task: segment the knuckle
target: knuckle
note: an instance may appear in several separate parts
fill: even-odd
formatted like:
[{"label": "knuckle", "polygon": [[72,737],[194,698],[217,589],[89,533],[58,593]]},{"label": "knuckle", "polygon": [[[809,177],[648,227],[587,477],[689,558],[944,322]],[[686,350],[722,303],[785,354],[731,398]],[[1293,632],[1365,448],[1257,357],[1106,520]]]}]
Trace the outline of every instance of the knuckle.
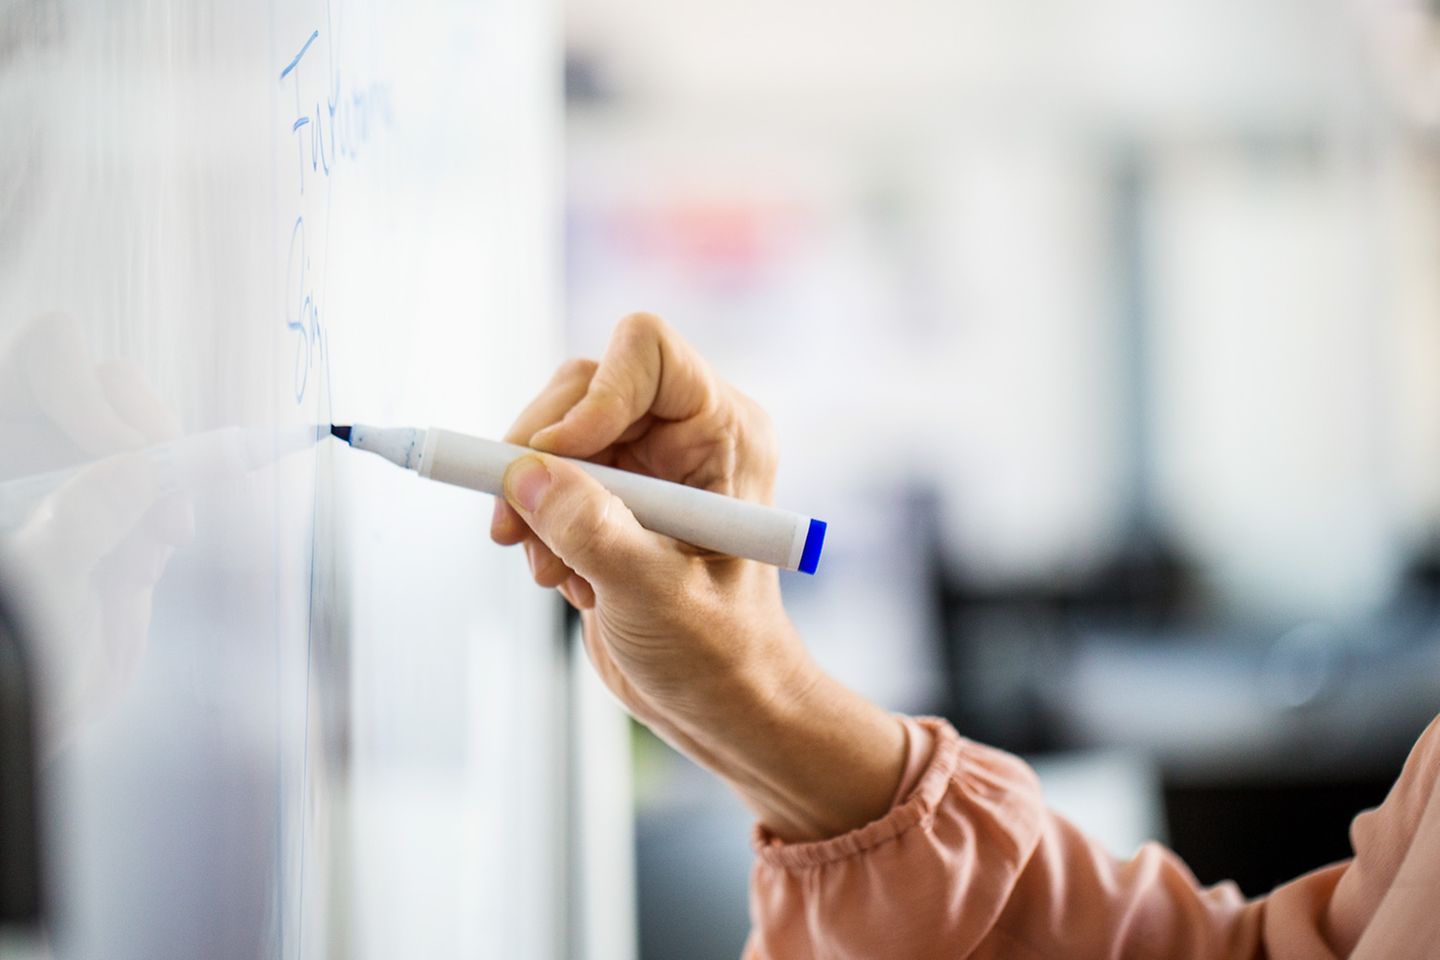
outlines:
[{"label": "knuckle", "polygon": [[613,376],[599,377],[592,380],[587,394],[587,401],[604,406],[613,406],[628,409],[636,392],[636,387],[632,379],[618,380]]},{"label": "knuckle", "polygon": [[643,311],[631,313],[622,318],[617,327],[616,336],[657,338],[666,331],[666,324],[655,314]]},{"label": "knuckle", "polygon": [[726,476],[732,476],[741,460],[746,444],[742,422],[733,410],[728,410],[721,421],[714,441],[713,454]]},{"label": "knuckle", "polygon": [[569,568],[558,558],[553,555],[548,555],[538,563],[533,577],[539,585],[548,588],[557,586],[565,582],[570,576]]},{"label": "knuckle", "polygon": [[728,419],[727,428],[733,446],[736,469],[744,469],[763,477],[772,476],[778,467],[778,449],[771,417],[759,403],[738,390],[731,388],[730,392],[732,400],[730,406],[733,412]]},{"label": "knuckle", "polygon": [[553,379],[557,383],[581,380],[589,380],[594,374],[598,367],[597,361],[587,358],[570,358],[560,365]]},{"label": "knuckle", "polygon": [[608,494],[603,497],[587,497],[580,501],[567,519],[566,528],[566,552],[572,556],[591,556],[605,554],[611,540],[610,511],[615,498]]}]

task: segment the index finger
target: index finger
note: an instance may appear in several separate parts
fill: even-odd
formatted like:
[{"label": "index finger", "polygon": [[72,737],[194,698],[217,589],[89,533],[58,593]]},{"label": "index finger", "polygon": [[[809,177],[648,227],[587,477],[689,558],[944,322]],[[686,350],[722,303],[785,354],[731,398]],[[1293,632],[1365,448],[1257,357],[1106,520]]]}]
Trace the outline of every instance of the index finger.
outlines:
[{"label": "index finger", "polygon": [[[556,422],[585,394],[596,368],[594,361],[576,358],[561,365],[548,383],[521,413],[502,439],[507,443],[524,444],[538,430]],[[503,497],[496,497],[494,505],[491,526],[491,538],[505,546],[522,542],[530,533],[523,520],[506,502]]]},{"label": "index finger", "polygon": [[653,315],[641,313],[627,316],[618,326],[583,395],[560,420],[529,437],[529,445],[543,451],[579,458],[590,457],[619,440],[631,426],[647,415],[670,421],[686,420],[705,411],[719,396],[714,378],[701,356],[665,323]]},{"label": "index finger", "polygon": [[598,366],[591,360],[577,359],[566,362],[559,367],[551,380],[521,413],[503,438],[505,442],[524,445],[539,430],[559,421],[586,393]]}]

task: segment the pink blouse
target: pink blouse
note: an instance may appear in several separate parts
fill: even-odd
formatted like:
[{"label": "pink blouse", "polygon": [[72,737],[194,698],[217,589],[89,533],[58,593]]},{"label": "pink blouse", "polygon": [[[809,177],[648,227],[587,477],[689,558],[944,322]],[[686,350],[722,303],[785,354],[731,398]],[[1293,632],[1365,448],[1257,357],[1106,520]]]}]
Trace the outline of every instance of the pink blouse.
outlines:
[{"label": "pink blouse", "polygon": [[854,831],[822,842],[786,844],[757,829],[751,900],[752,929],[744,960],[930,960],[1078,958],[1313,960],[1348,957],[1358,960],[1440,959],[1440,722],[1439,716],[1422,735],[1385,802],[1352,821],[1353,858],[1312,872],[1250,902],[1230,882],[1203,889],[1176,855],[1152,842],[1127,861],[1118,861],[1044,805],[1034,774],[1020,759],[962,738],[943,720],[906,718],[909,756],[897,803],[884,817]]}]

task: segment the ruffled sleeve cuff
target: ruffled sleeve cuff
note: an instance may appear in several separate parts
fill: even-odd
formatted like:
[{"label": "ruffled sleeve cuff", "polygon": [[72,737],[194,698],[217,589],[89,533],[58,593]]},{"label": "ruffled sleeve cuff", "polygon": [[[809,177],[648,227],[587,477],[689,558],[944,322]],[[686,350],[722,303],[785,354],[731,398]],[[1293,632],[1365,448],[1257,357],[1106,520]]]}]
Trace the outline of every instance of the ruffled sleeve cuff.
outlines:
[{"label": "ruffled sleeve cuff", "polygon": [[751,841],[762,863],[782,869],[798,869],[826,864],[855,856],[885,844],[919,825],[930,825],[947,794],[955,789],[967,796],[963,806],[977,805],[988,809],[992,817],[1021,834],[1032,835],[1038,830],[1043,808],[1034,774],[1019,759],[960,737],[946,720],[931,717],[902,717],[907,731],[907,760],[894,805],[884,816],[860,828],[824,841],[786,843],[757,823]]}]

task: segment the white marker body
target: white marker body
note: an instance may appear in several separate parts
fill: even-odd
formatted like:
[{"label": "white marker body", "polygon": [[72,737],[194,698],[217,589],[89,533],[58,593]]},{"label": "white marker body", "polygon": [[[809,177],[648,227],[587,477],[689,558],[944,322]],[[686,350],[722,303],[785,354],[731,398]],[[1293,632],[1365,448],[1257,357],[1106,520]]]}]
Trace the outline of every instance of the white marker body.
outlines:
[{"label": "white marker body", "polygon": [[[776,508],[630,472],[571,459],[576,464],[622,500],[644,528],[717,553],[752,559],[792,570],[800,569],[812,523],[809,517]],[[354,425],[351,445],[379,453],[397,464],[416,470],[423,477],[488,493],[501,495],[504,472],[515,459],[536,452],[527,448],[443,430],[382,430]],[[418,447],[420,451],[417,464],[411,451]]]}]

